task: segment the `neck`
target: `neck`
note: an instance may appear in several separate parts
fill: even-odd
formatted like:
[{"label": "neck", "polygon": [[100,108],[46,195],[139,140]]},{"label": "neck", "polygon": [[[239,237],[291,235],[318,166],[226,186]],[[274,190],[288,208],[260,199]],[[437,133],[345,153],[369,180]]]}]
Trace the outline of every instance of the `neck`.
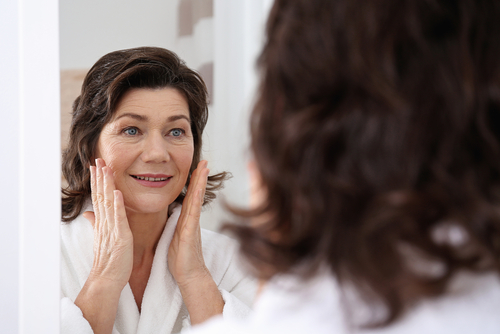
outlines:
[{"label": "neck", "polygon": [[134,247],[134,266],[140,266],[147,259],[153,257],[158,243],[165,227],[168,216],[168,207],[167,209],[154,213],[140,213],[131,210],[127,210],[127,218],[133,235]]}]

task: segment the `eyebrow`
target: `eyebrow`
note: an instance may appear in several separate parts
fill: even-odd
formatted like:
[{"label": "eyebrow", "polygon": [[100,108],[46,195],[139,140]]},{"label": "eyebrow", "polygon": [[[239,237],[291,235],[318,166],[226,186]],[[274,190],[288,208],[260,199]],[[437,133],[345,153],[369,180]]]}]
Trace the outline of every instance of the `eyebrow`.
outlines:
[{"label": "eyebrow", "polygon": [[[116,118],[115,121],[121,118],[125,117],[129,117],[135,119],[139,121],[147,121],[149,117],[133,113],[124,113]],[[190,123],[191,122],[189,118],[185,115],[180,114],[176,115],[173,115],[167,118],[168,123],[169,122],[172,122],[177,120],[184,119]]]}]

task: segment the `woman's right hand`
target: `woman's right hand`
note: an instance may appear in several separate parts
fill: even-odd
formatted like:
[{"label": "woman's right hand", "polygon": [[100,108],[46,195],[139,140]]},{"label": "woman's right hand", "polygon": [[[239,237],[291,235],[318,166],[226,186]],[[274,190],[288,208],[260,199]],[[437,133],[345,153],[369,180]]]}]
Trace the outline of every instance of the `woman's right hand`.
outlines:
[{"label": "woman's right hand", "polygon": [[106,166],[104,160],[100,159],[96,159],[96,166],[90,166],[91,178],[92,201],[94,212],[85,212],[83,216],[92,223],[94,232],[94,260],[89,279],[100,281],[102,280],[116,283],[117,287],[123,288],[129,280],[132,271],[133,261],[133,237],[128,222],[125,210],[122,193],[115,189],[113,174],[111,168]]},{"label": "woman's right hand", "polygon": [[96,159],[96,166],[90,166],[92,198],[94,212],[85,212],[83,216],[92,223],[94,234],[94,263],[88,278],[74,303],[79,307],[95,333],[111,333],[116,315],[121,292],[129,280],[132,271],[133,261],[133,237],[127,219],[122,193],[115,189],[113,176],[111,168],[107,167],[102,159]]}]

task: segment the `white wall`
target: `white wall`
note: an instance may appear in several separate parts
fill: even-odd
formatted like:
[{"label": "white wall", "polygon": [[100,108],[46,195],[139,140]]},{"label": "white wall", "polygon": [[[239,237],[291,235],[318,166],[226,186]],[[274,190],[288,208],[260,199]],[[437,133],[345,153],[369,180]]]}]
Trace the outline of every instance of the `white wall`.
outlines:
[{"label": "white wall", "polygon": [[57,0],[12,0],[0,2],[0,21],[2,25],[0,32],[0,42],[2,46],[0,65],[0,110],[3,122],[0,173],[2,177],[0,183],[0,206],[2,229],[0,236],[1,263],[0,306],[1,333],[59,333],[59,225],[60,219],[59,130],[59,86],[58,15]]},{"label": "white wall", "polygon": [[[257,76],[255,64],[263,43],[264,25],[272,0],[214,0],[214,102],[207,127],[208,156],[215,171],[228,170],[233,174],[233,179],[226,183],[226,187],[221,193],[221,198],[230,204],[242,207],[248,206],[249,198],[249,183],[246,165],[251,157],[249,150],[249,124],[248,119],[254,99],[257,82]],[[212,211],[206,214],[206,226],[218,225],[222,222],[230,219],[221,206],[221,202],[217,202],[212,207]]]},{"label": "white wall", "polygon": [[197,43],[192,44],[192,38],[178,38],[178,13],[180,0],[143,0],[139,1],[111,0],[59,0],[60,14],[60,62],[62,70],[73,69],[88,69],[102,56],[112,51],[141,46],[156,46],[169,49],[175,52],[192,68],[198,68],[204,60],[213,58],[213,31],[211,19],[201,19],[194,32],[193,37]]},{"label": "white wall", "polygon": [[143,0],[139,1],[125,0],[59,0],[60,11],[61,69],[88,69],[102,56],[111,51],[133,47],[146,46],[172,47],[176,37],[176,20],[178,0]]},{"label": "white wall", "polygon": [[3,27],[0,31],[0,42],[4,49],[0,54],[0,75],[3,79],[0,83],[0,111],[4,125],[3,140],[0,146],[0,154],[1,158],[0,169],[1,174],[9,176],[0,178],[0,204],[2,231],[0,235],[0,266],[2,268],[0,276],[0,322],[6,333],[18,333],[19,301],[19,206],[19,142],[18,130],[20,126],[20,121],[18,113],[20,103],[19,98],[19,41],[17,37],[19,33],[18,20],[19,11],[16,1],[2,1],[0,5],[0,21]]}]

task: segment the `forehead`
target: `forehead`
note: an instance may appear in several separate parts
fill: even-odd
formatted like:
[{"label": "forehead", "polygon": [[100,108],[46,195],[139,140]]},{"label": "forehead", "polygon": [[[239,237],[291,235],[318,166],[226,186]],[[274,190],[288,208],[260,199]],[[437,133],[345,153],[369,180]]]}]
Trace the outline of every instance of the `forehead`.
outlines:
[{"label": "forehead", "polygon": [[156,116],[160,117],[163,115],[169,116],[173,114],[184,115],[190,118],[189,107],[187,100],[182,92],[174,88],[166,87],[168,88],[155,89],[133,88],[126,91],[117,103],[113,117],[113,120],[126,113],[132,113],[152,117]]}]

